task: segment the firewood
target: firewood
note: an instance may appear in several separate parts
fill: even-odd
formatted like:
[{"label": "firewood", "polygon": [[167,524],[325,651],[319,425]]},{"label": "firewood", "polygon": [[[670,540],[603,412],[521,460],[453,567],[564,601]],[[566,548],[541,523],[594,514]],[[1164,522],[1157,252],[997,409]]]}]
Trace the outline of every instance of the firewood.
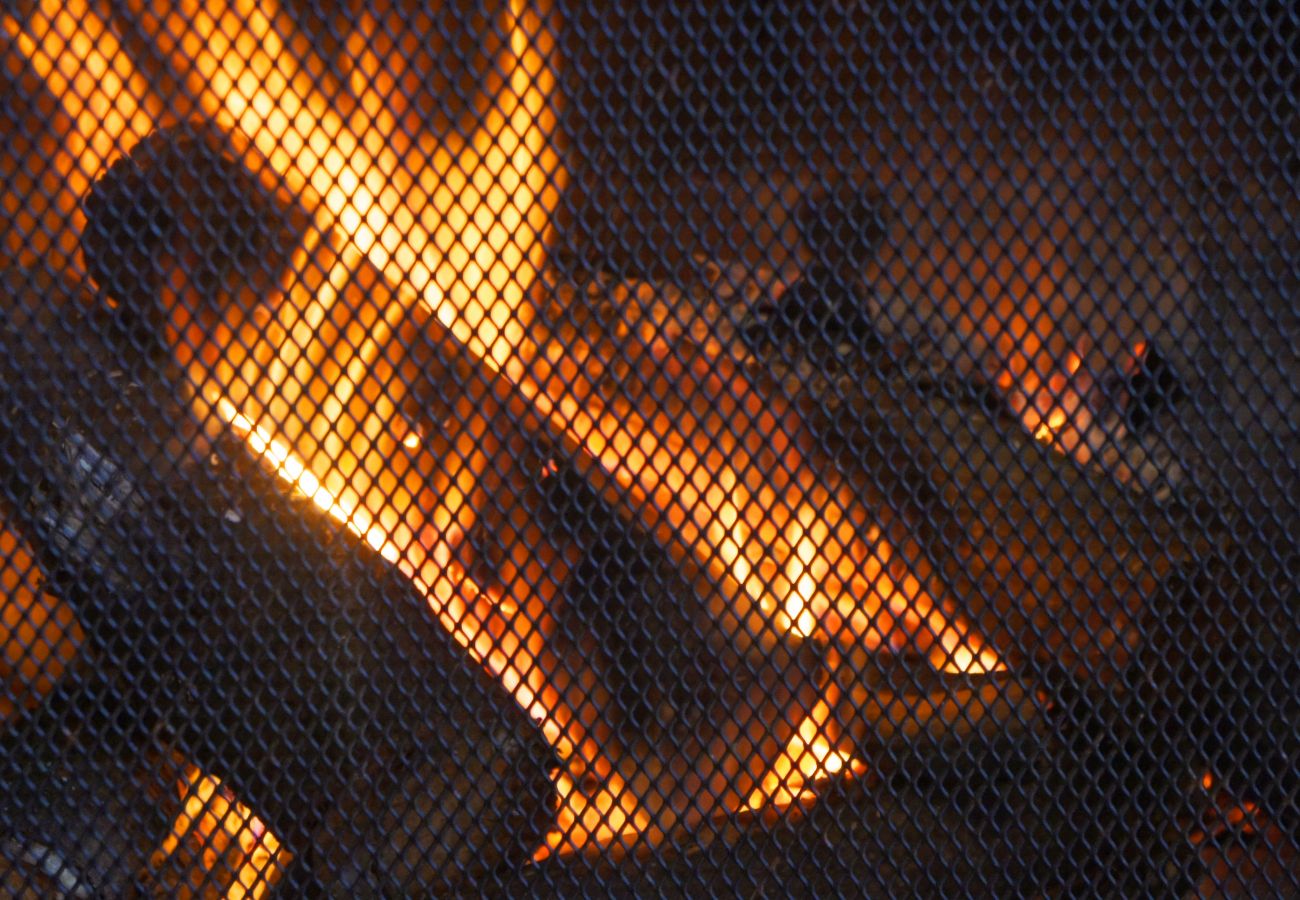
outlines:
[{"label": "firewood", "polygon": [[936,754],[958,750],[968,753],[972,745],[992,745],[1014,741],[1029,731],[1042,728],[1046,701],[1015,675],[1004,671],[983,673],[953,673],[934,670],[926,659],[914,654],[878,653],[857,646],[847,653],[853,657],[831,663],[838,694],[835,716],[852,753],[874,767],[897,765],[910,757],[931,761]]},{"label": "firewood", "polygon": [[[1133,617],[1175,564],[1206,552],[1219,533],[1189,501],[1163,503],[1073,461],[1024,433],[1016,422],[998,414],[995,396],[941,368],[921,344],[858,339],[837,349],[790,341],[778,348],[769,340],[756,352],[743,340],[754,313],[771,306],[786,315],[797,298],[774,273],[740,279],[714,268],[703,285],[592,284],[588,296],[569,296],[553,316],[553,354],[561,347],[591,347],[572,363],[593,399],[621,416],[639,410],[648,416],[674,398],[698,371],[720,379],[767,409],[778,426],[765,428],[719,403],[715,412],[741,433],[721,438],[746,449],[749,458],[790,459],[789,444],[801,459],[798,474],[774,470],[769,483],[797,498],[808,483],[820,485],[863,531],[876,526],[959,627],[968,622],[1011,663],[1060,666],[1109,678],[1126,664],[1138,639]],[[702,392],[692,402],[673,421],[707,413],[709,396]],[[623,300],[597,323],[604,305],[621,288]]]},{"label": "firewood", "polygon": [[575,679],[565,669],[568,659],[585,659],[598,689],[594,694],[581,682],[561,694],[576,718],[598,718],[603,739],[623,750],[614,760],[630,791],[657,831],[703,825],[721,810],[740,810],[818,700],[825,677],[819,649],[791,634],[759,651],[739,645],[708,614],[690,582],[644,532],[624,522],[573,468],[564,465],[543,481],[527,508],[550,538],[585,548],[562,583],[552,612],[556,625],[551,641],[558,667],[547,675],[562,688]]},{"label": "firewood", "polygon": [[[239,294],[188,284],[183,261],[175,261],[165,242],[139,246],[135,253],[169,266],[163,298],[118,287],[120,314],[153,330],[148,340],[163,345],[184,368],[197,401],[212,404],[227,391],[238,408],[247,402],[286,426],[288,440],[325,484],[345,465],[344,484],[369,503],[396,507],[394,484],[411,499],[391,537],[400,547],[405,532],[432,543],[445,539],[480,589],[473,610],[483,627],[469,639],[493,663],[518,665],[528,679],[544,671],[560,677],[572,707],[598,705],[616,720],[661,686],[629,683],[617,698],[593,678],[588,660],[548,639],[563,601],[556,596],[576,558],[574,540],[539,526],[526,501],[549,465],[576,477],[592,493],[585,503],[605,503],[653,539],[643,545],[650,556],[667,552],[687,580],[671,586],[676,615],[659,622],[638,611],[633,621],[674,643],[678,625],[702,635],[688,665],[662,675],[663,691],[712,705],[703,745],[697,733],[675,741],[650,775],[638,767],[623,774],[664,805],[664,818],[695,817],[697,803],[740,805],[814,699],[815,652],[796,637],[779,634],[714,557],[701,557],[698,544],[680,534],[682,520],[662,513],[657,501],[611,475],[546,408],[527,376],[515,379],[478,358],[421,304],[395,290],[327,228],[319,226],[309,239],[305,272],[290,278],[287,292],[241,308]],[[130,168],[109,171],[93,194],[149,207],[155,153],[142,152]],[[316,345],[326,339],[309,331],[310,287],[342,262],[350,273],[321,328],[338,336],[339,349]],[[352,435],[332,419],[324,441],[313,425],[322,414],[321,396],[339,396],[331,380],[346,377],[351,388],[342,408],[359,424]],[[608,729],[598,723],[593,735],[576,726],[570,738],[600,749],[607,775],[619,754]],[[422,521],[448,498],[453,528],[467,532],[458,543],[446,534],[429,539]],[[278,364],[285,344],[297,351],[283,392],[265,392],[257,379]],[[215,154],[203,143],[187,167],[235,167],[229,150]],[[714,793],[675,792],[681,760]],[[733,673],[705,689],[686,683],[696,671]],[[609,599],[628,610],[641,598],[625,583]],[[533,685],[547,706],[555,684]],[[387,473],[369,486],[362,479],[379,467]],[[609,633],[607,642],[625,645],[632,637]],[[757,688],[783,685],[759,702]],[[157,142],[186,137],[181,131],[157,135]],[[184,157],[192,141],[169,150]],[[403,559],[422,575],[425,563]],[[398,437],[417,440],[399,448]]]},{"label": "firewood", "polygon": [[[391,807],[407,773],[438,771],[447,780],[439,815],[424,818],[430,845],[447,840],[470,798],[451,789],[456,774],[473,765],[515,773],[514,781],[484,779],[477,789],[474,870],[439,869],[443,882],[469,878],[502,858],[522,859],[538,843],[553,813],[552,751],[509,693],[456,646],[410,581],[302,496],[294,493],[231,438],[207,441],[183,401],[184,388],[153,371],[167,362],[144,354],[82,290],[15,270],[5,275],[3,350],[3,496],[8,510],[35,548],[53,590],[75,607],[99,666],[115,672],[131,690],[119,697],[114,727],[164,731],[199,768],[217,775],[282,838],[296,860],[291,877],[328,883],[377,841],[378,811]],[[30,759],[43,751],[19,731],[16,739]],[[339,809],[356,811],[341,828],[326,825]]]},{"label": "firewood", "polygon": [[160,297],[164,280],[177,265],[185,268],[196,304],[195,313],[210,315],[218,297],[248,304],[248,295],[271,289],[310,221],[306,213],[288,197],[285,187],[266,169],[255,172],[240,163],[231,141],[208,122],[189,122],[154,132],[111,165],[93,186],[84,201],[87,223],[80,240],[89,273],[114,300],[131,302],[137,314],[163,312],[149,299]]},{"label": "firewood", "polygon": [[[437,429],[446,421],[458,425],[469,438],[448,439],[447,449],[484,463],[517,433],[550,442],[607,502],[647,531],[689,576],[736,641],[761,647],[775,637],[764,616],[712,549],[704,549],[698,520],[704,502],[685,504],[657,480],[645,485],[617,468],[622,450],[599,455],[585,441],[569,409],[583,400],[582,392],[554,394],[563,371],[540,362],[505,371],[483,360],[417,299],[394,289],[348,243],[320,209],[309,215],[287,197],[283,182],[250,151],[209,127],[188,124],[157,132],[99,179],[87,200],[87,266],[143,341],[162,341],[186,368],[201,403],[217,385],[239,409],[249,400],[287,428],[290,444],[312,443],[309,424],[322,412],[317,396],[354,365],[365,380],[345,408],[363,425],[347,450],[367,464],[377,449],[367,431],[392,427],[398,410]],[[366,343],[372,356],[341,361],[309,331],[314,323],[302,311],[340,261],[356,271],[352,281],[369,297],[353,322],[330,319],[326,328],[345,346]],[[221,186],[214,203],[190,201],[184,184],[159,191],[174,170],[187,174],[187,182]],[[749,399],[731,410],[744,422],[761,420],[768,430],[781,428]],[[220,233],[248,255],[216,248],[186,231],[182,219],[205,234]],[[151,231],[118,225],[113,220],[122,213],[163,223]],[[151,273],[150,280],[116,272],[115,247],[133,264],[126,269]],[[264,384],[268,370],[289,368],[280,385]],[[485,472],[470,466],[447,477],[476,479]],[[303,348],[288,362],[277,354],[288,343]],[[780,472],[780,458],[765,450],[764,467]],[[308,463],[327,462],[328,447],[319,454],[303,453]],[[369,501],[369,485],[347,485]],[[727,402],[724,384],[709,385]],[[702,429],[687,439],[708,442]]]},{"label": "firewood", "polygon": [[70,674],[48,701],[24,720],[21,728],[0,737],[0,780],[7,796],[0,806],[0,867],[9,864],[8,878],[26,878],[26,888],[42,896],[125,896],[150,885],[150,859],[182,809],[176,783],[182,773],[176,757],[157,734],[144,729],[123,729],[107,709],[95,707],[95,701],[127,688],[115,673],[101,670]]},{"label": "firewood", "polygon": [[[784,810],[767,810],[715,823],[713,828],[655,846],[635,846],[620,857],[595,860],[580,855],[558,856],[512,874],[503,893],[588,896],[613,882],[629,895],[696,896],[723,885],[742,885],[758,895],[784,895],[794,891],[812,896],[833,895],[848,882],[875,896],[947,896],[973,892],[995,896],[1050,896],[1141,895],[1169,884],[1193,867],[1190,844],[1177,838],[1126,843],[1167,810],[1149,809],[1141,820],[1119,820],[1104,799],[1093,796],[1085,806],[1074,799],[1074,789],[1099,775],[1084,764],[1032,749],[991,759],[974,756],[961,760],[955,773],[914,768],[898,774],[870,774],[816,786],[813,797],[802,798]],[[1074,839],[1080,820],[1111,830],[1112,840],[1089,847]],[[1145,855],[1122,860],[1113,851],[1140,847]]]},{"label": "firewood", "polygon": [[[990,413],[983,403],[940,388],[923,377],[899,379],[896,371],[881,378],[859,371],[827,378],[800,379],[801,411],[816,440],[819,455],[887,523],[886,531],[917,547],[948,591],[944,601],[968,616],[1009,662],[1034,668],[1059,667],[1110,680],[1127,664],[1139,639],[1134,618],[1175,565],[1207,550],[1214,536],[1205,519],[1179,504],[1162,504],[1078,463],[1030,437],[1014,422]],[[865,368],[880,373],[879,361]]]}]

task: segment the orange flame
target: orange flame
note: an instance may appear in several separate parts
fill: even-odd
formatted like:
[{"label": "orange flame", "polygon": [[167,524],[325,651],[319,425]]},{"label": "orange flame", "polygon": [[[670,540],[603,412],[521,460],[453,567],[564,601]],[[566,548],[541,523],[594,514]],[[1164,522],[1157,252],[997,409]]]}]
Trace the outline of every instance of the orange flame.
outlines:
[{"label": "orange flame", "polygon": [[865,765],[843,751],[834,749],[833,736],[829,733],[830,709],[826,701],[820,701],[808,714],[782,754],[775,762],[760,786],[750,797],[749,804],[752,809],[759,809],[770,804],[787,806],[801,797],[814,795],[812,784],[849,772],[855,775],[865,774]]},{"label": "orange flame", "polygon": [[[184,802],[183,809],[155,856],[153,863],[158,868],[165,858],[174,854],[184,845],[195,847],[198,852],[197,869],[204,873],[222,873],[221,867],[234,867],[233,876],[224,896],[229,900],[257,900],[265,895],[291,860],[290,855],[281,848],[278,840],[248,808],[230,798],[218,779],[189,765],[184,783],[178,784],[178,790]],[[183,899],[199,895],[187,880],[177,887],[177,896]]]},{"label": "orange flame", "polygon": [[61,177],[61,183],[44,188],[53,192],[49,211],[40,215],[40,224],[23,236],[29,246],[8,246],[18,257],[35,251],[46,264],[66,264],[75,269],[81,265],[77,249],[78,236],[85,222],[79,201],[93,180],[114,157],[149,133],[161,106],[149,90],[147,80],[134,69],[111,28],[87,0],[40,0],[22,20],[8,13],[0,14],[0,28],[58,100],[71,125],[60,154],[50,161]]},{"label": "orange flame", "polygon": [[[718,425],[693,413],[676,422],[661,409],[616,415],[574,392],[555,371],[529,357],[522,303],[542,261],[542,236],[564,177],[550,140],[554,84],[538,16],[520,0],[512,2],[506,83],[481,125],[456,149],[419,142],[400,159],[394,151],[395,127],[380,92],[363,90],[360,108],[345,117],[321,94],[299,56],[287,50],[275,28],[276,4],[239,0],[182,11],[157,0],[131,0],[163,51],[179,62],[191,94],[206,113],[240,132],[292,187],[317,199],[320,225],[340,230],[351,244],[300,314],[276,361],[274,390],[286,396],[303,388],[293,377],[300,330],[309,337],[324,321],[341,285],[362,258],[393,282],[408,286],[472,352],[511,381],[542,415],[567,434],[623,486],[636,489],[677,540],[699,558],[719,562],[778,629],[805,636],[827,629],[886,647],[902,631],[928,630],[950,666],[965,670],[996,666],[998,660],[944,617],[915,578],[885,572],[893,551],[876,532],[867,546],[849,508],[809,477],[780,415],[718,360],[680,363],[675,376],[705,398],[728,402],[729,425],[745,433],[723,452],[709,437]],[[481,589],[455,563],[452,542],[469,506],[462,492],[442,499],[430,529],[404,520],[411,514],[388,498],[377,507],[361,498],[337,459],[326,474],[316,471],[280,433],[275,416],[233,395],[234,372],[222,395],[202,397],[283,478],[406,574],[425,592],[447,629],[510,688],[558,746],[566,741],[529,651],[536,636],[494,614]],[[60,0],[42,0],[55,7],[61,50],[28,40],[29,55],[50,61],[41,70],[79,123],[123,122],[111,141],[148,131],[144,85],[94,14],[66,17]],[[649,819],[615,775],[592,794],[562,779],[561,837],[547,843],[557,850],[610,840],[647,827]],[[842,771],[851,761],[831,751],[824,702],[805,721],[752,802],[796,796],[802,784]],[[336,380],[320,412],[332,416],[345,408],[383,344],[374,331]],[[102,80],[99,92],[67,75],[65,64],[93,57]],[[79,165],[88,178],[102,166],[110,144],[88,137]],[[657,362],[673,361],[671,348],[659,346]],[[412,432],[401,443],[415,450],[420,438]]]},{"label": "orange flame", "polygon": [[[829,605],[813,586],[820,572],[829,572],[844,554],[838,528],[826,524],[811,538],[784,535],[791,505],[801,506],[798,529],[811,529],[815,487],[752,485],[756,473],[741,459],[720,458],[699,444],[707,428],[682,429],[657,418],[604,414],[545,375],[535,381],[518,309],[540,263],[541,234],[562,175],[548,146],[554,78],[536,40],[541,31],[523,3],[513,3],[508,82],[487,119],[456,158],[441,148],[422,158],[390,160],[382,108],[362,108],[346,122],[315,89],[271,26],[275,9],[241,0],[228,7],[213,7],[188,22],[173,13],[159,15],[159,24],[192,50],[200,98],[215,116],[231,118],[282,175],[319,195],[330,218],[379,271],[413,288],[453,333],[521,390],[541,414],[571,436],[625,486],[638,488],[682,543],[704,559],[720,559],[743,589],[783,626],[808,635],[814,628],[818,608]],[[743,394],[732,416],[759,433],[778,458],[775,475],[800,470],[789,440],[756,393]],[[710,368],[684,374],[724,396],[728,380]],[[352,384],[346,376],[335,387],[334,407],[344,402]],[[818,502],[824,523],[840,522],[843,512]],[[774,541],[778,560],[775,570],[765,568]],[[458,522],[460,513],[449,505],[444,517]],[[417,573],[425,561],[408,560]]]}]

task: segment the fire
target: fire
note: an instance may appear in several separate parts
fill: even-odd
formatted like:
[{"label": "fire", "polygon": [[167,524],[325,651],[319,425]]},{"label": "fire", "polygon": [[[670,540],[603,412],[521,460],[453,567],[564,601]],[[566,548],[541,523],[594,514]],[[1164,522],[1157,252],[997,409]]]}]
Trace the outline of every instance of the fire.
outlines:
[{"label": "fire", "polygon": [[[289,854],[281,848],[278,840],[249,809],[231,798],[218,779],[189,765],[184,781],[177,786],[185,807],[152,860],[152,864],[159,869],[184,847],[197,855],[194,868],[203,873],[221,872],[222,866],[234,869],[225,897],[229,900],[256,900],[266,894],[290,860]],[[177,886],[177,897],[184,898],[196,896],[196,892],[187,882]]]},{"label": "fire", "polygon": [[0,728],[26,708],[34,707],[56,684],[87,638],[69,605],[41,589],[40,575],[30,549],[20,537],[0,524]]},{"label": "fire", "polygon": [[865,766],[846,752],[834,749],[832,736],[829,732],[830,709],[826,701],[820,701],[801,723],[797,733],[766,775],[761,785],[750,797],[749,804],[752,809],[760,809],[769,804],[786,807],[800,797],[814,796],[813,784],[849,772],[858,776],[865,772]]},{"label": "fire", "polygon": [[383,61],[368,56],[360,61],[361,103],[347,117],[322,93],[297,54],[288,50],[274,25],[279,5],[243,0],[210,3],[193,11],[141,0],[143,19],[188,77],[188,85],[204,112],[242,132],[293,188],[319,197],[322,211],[391,282],[409,284],[474,351],[501,365],[522,340],[523,324],[515,314],[540,261],[542,233],[564,175],[547,141],[554,118],[549,101],[555,77],[545,54],[549,37],[536,13],[519,0],[512,2],[507,81],[487,115],[458,152],[440,144],[426,149],[419,140],[400,159],[394,148],[407,142],[389,105],[400,95],[376,89]]},{"label": "fire", "polygon": [[[522,7],[515,8],[510,77],[488,126],[473,136],[455,159],[445,150],[395,166],[378,99],[347,122],[304,80],[270,24],[273,12],[239,4],[182,21],[172,14],[158,17],[173,33],[196,37],[194,60],[202,103],[215,117],[231,119],[283,176],[320,196],[327,222],[341,229],[356,250],[389,279],[409,287],[482,361],[506,376],[530,402],[627,489],[671,531],[671,541],[710,566],[720,563],[749,598],[780,627],[811,636],[831,602],[819,585],[849,555],[842,549],[854,541],[835,524],[848,519],[832,506],[815,515],[811,485],[756,485],[742,446],[725,457],[700,442],[707,430],[648,416],[607,413],[576,394],[530,357],[518,309],[540,262],[537,252],[549,208],[541,190],[557,176],[546,150],[552,77],[538,55]],[[558,740],[558,731],[526,652],[532,638],[525,625],[491,626],[492,613],[479,610],[481,590],[451,564],[450,537],[465,514],[462,500],[446,499],[432,531],[441,536],[431,548],[397,537],[392,523],[403,515],[377,516],[330,489],[265,428],[223,399],[217,410],[292,482],[425,588],[450,631],[496,672]],[[607,799],[587,798],[572,789],[560,822],[570,822],[568,842],[615,833],[641,820],[618,791],[606,784]],[[733,412],[743,425],[756,426],[786,463],[776,471],[799,471],[793,448],[756,394],[743,394]],[[957,666],[969,668],[976,658],[946,622],[937,629]],[[726,398],[726,376],[696,370],[679,374],[713,386],[708,393]],[[335,387],[334,408],[343,407],[358,378],[344,376]],[[791,493],[809,497],[791,517]],[[418,437],[406,436],[403,445],[418,448]],[[407,185],[402,172],[417,171]],[[591,832],[593,813],[601,825]]]},{"label": "fire", "polygon": [[[1025,428],[1039,441],[1051,445],[1083,462],[1090,460],[1094,449],[1091,437],[1094,416],[1086,400],[1092,386],[1092,377],[1083,367],[1083,357],[1074,349],[1068,350],[1062,368],[1058,369],[1051,355],[1039,349],[1032,353],[1032,363],[1024,364],[1017,353],[999,378],[999,384],[1006,392],[1013,410],[1020,417]],[[1035,341],[1028,341],[1028,346],[1034,346]]]},{"label": "fire", "polygon": [[540,861],[554,854],[576,853],[589,844],[612,845],[620,843],[630,845],[651,827],[651,817],[640,806],[622,778],[616,773],[607,778],[598,790],[581,790],[568,773],[560,775],[557,782],[560,804],[555,828],[547,835],[546,843],[534,854],[534,860]]},{"label": "fire", "polygon": [[21,19],[9,13],[0,14],[0,28],[59,100],[72,127],[64,137],[63,156],[53,161],[65,178],[51,197],[51,210],[26,237],[29,247],[8,247],[19,256],[25,251],[47,254],[43,262],[66,261],[74,269],[80,265],[76,240],[85,222],[79,199],[109,161],[150,132],[161,107],[149,93],[146,80],[130,63],[117,37],[93,5],[83,0],[41,0]]},{"label": "fire", "polygon": [[[549,140],[554,123],[554,78],[541,16],[520,0],[512,2],[504,84],[479,127],[457,147],[403,135],[373,60],[359,64],[358,107],[345,114],[319,89],[302,57],[283,45],[275,4],[236,0],[183,9],[157,0],[132,0],[127,5],[157,40],[198,109],[244,138],[295,189],[315,203],[320,232],[341,232],[348,244],[315,292],[294,309],[270,372],[275,402],[241,387],[238,363],[201,377],[201,400],[284,479],[414,581],[455,638],[503,680],[565,755],[576,752],[533,658],[539,636],[519,615],[505,619],[455,560],[454,543],[466,527],[468,489],[450,491],[428,523],[410,521],[412,504],[356,486],[364,474],[353,446],[349,463],[322,450],[309,458],[285,435],[273,409],[290,409],[305,389],[295,370],[349,277],[363,262],[413,294],[485,364],[509,380],[542,416],[632,495],[654,534],[715,574],[724,573],[778,630],[888,648],[919,634],[945,668],[980,672],[1000,665],[991,652],[943,615],[915,575],[891,567],[895,553],[850,501],[836,496],[810,476],[780,413],[718,360],[682,360],[659,341],[650,357],[690,390],[681,417],[654,409],[615,413],[574,390],[564,376],[564,361],[532,359],[523,302],[542,262],[542,237],[564,178]],[[45,0],[49,29],[36,37],[5,16],[5,25],[66,104],[82,135],[77,165],[87,183],[112,154],[148,131],[160,106],[106,27],[88,8]],[[549,850],[567,851],[644,832],[651,820],[616,773],[592,791],[561,774],[562,806]],[[788,802],[814,781],[857,769],[857,763],[833,749],[825,700],[810,713],[751,799],[751,805]],[[385,308],[317,410],[333,423],[347,407],[404,310]],[[1068,379],[1044,410],[1035,382],[1023,402],[1057,438],[1077,407],[1066,407]],[[218,795],[215,779],[194,774],[192,797],[209,804],[215,824],[252,815]],[[741,433],[726,446],[714,442],[718,415]],[[413,431],[399,437],[402,447],[418,452],[421,437]],[[183,834],[201,811],[188,809]],[[369,433],[343,439],[367,442]]]}]

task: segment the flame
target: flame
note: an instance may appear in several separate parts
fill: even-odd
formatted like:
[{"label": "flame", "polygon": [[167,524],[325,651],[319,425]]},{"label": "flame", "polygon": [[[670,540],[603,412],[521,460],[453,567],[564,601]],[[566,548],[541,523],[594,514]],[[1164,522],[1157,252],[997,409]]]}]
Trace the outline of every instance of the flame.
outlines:
[{"label": "flame", "polygon": [[149,91],[146,79],[134,69],[112,30],[88,0],[39,0],[22,19],[8,13],[0,14],[0,28],[58,101],[71,126],[63,136],[61,152],[48,161],[59,176],[34,189],[47,192],[49,208],[37,213],[36,227],[24,228],[20,244],[8,243],[8,249],[20,259],[33,253],[48,266],[66,265],[75,272],[82,266],[77,242],[85,221],[80,202],[91,183],[113,158],[149,133],[161,107]]},{"label": "flame", "polygon": [[571,775],[564,773],[556,779],[560,805],[555,828],[548,833],[545,843],[533,855],[536,862],[557,854],[562,855],[577,852],[589,844],[611,845],[618,843],[629,845],[651,826],[652,818],[641,806],[621,776],[613,774],[596,790],[580,790]]},{"label": "flame", "polygon": [[[540,263],[541,240],[553,199],[545,192],[563,179],[548,143],[554,77],[540,48],[537,17],[519,0],[513,3],[507,83],[484,122],[456,155],[444,147],[395,159],[393,122],[374,93],[347,119],[319,92],[273,28],[276,7],[242,0],[227,7],[212,4],[188,21],[173,12],[160,13],[157,21],[192,53],[195,89],[209,113],[232,121],[287,180],[319,196],[328,221],[342,230],[354,247],[391,280],[410,286],[446,326],[488,365],[506,376],[555,427],[570,436],[624,486],[644,497],[641,506],[670,528],[674,540],[699,559],[720,561],[744,592],[784,628],[810,636],[831,600],[817,586],[847,555],[844,548],[855,541],[836,526],[846,515],[788,474],[802,470],[790,440],[754,391],[741,392],[732,416],[760,432],[778,459],[776,484],[754,485],[755,470],[738,442],[726,459],[700,441],[709,430],[691,419],[690,428],[652,417],[602,411],[529,359],[519,308]],[[429,583],[443,613],[460,587],[427,567],[427,560],[384,535],[383,525],[356,521],[356,505],[334,511],[378,550]],[[677,373],[725,397],[732,378],[710,367]],[[489,630],[454,615],[456,632],[477,643]],[[336,383],[333,409],[345,404],[356,379],[347,374]],[[460,521],[464,505],[451,499],[439,513],[448,522]],[[304,491],[325,508],[339,503],[324,496],[318,479]],[[516,663],[505,655],[492,668],[509,673]],[[660,347],[657,362],[677,363],[668,347]],[[297,463],[285,475],[294,482],[303,468]],[[501,656],[499,649],[483,646],[480,653]],[[318,297],[322,317],[331,300]]]},{"label": "flame", "polygon": [[[200,873],[223,873],[222,866],[234,869],[233,876],[224,896],[230,900],[255,900],[265,895],[291,860],[289,853],[282,849],[278,840],[248,808],[232,799],[218,778],[202,773],[197,767],[187,766],[184,781],[177,786],[183,802],[183,810],[152,860],[156,869],[183,847],[196,847],[199,856],[196,867]],[[187,879],[177,887],[177,896],[183,899],[198,895]],[[191,876],[196,883],[201,883],[202,877]]]},{"label": "flame", "polygon": [[[459,152],[439,144],[397,156],[397,121],[385,105],[395,96],[363,88],[361,105],[347,117],[320,90],[297,54],[287,49],[274,26],[280,8],[275,2],[237,0],[229,5],[214,1],[194,10],[180,10],[158,2],[145,9],[145,20],[171,53],[184,59],[191,89],[204,111],[240,130],[294,190],[309,191],[320,200],[323,214],[391,281],[409,284],[453,331],[477,353],[501,365],[522,341],[523,325],[516,314],[540,262],[542,235],[563,176],[548,140],[554,117],[549,104],[555,78],[543,46],[549,39],[538,16],[521,0],[512,1],[506,85]],[[379,71],[358,74],[374,83]],[[383,62],[367,56],[365,61],[378,68]]]},{"label": "flame", "polygon": [[824,700],[819,702],[802,721],[796,733],[749,799],[750,809],[760,809],[768,805],[787,806],[802,797],[810,797],[816,795],[812,785],[847,772],[857,775],[865,774],[865,765],[844,751],[835,749],[828,725],[831,717],[829,704]]},{"label": "flame", "polygon": [[1027,432],[1037,440],[1084,464],[1091,460],[1107,438],[1089,403],[1096,381],[1085,359],[1092,348],[1088,334],[1072,339],[1062,323],[1070,318],[1071,300],[1079,288],[1050,238],[1044,238],[1034,249],[1024,240],[988,249],[996,263],[980,262],[982,289],[973,293],[971,285],[964,281],[948,305],[957,304],[958,328],[970,334],[973,346],[990,355],[994,380]]},{"label": "flame", "polygon": [[37,567],[32,551],[21,538],[0,521],[0,730],[23,709],[34,708],[54,686],[78,653],[86,637],[71,607],[55,596],[42,590],[43,576]]},{"label": "flame", "polygon": [[[484,128],[474,134],[456,157],[442,148],[421,159],[389,160],[384,149],[392,142],[377,108],[365,108],[348,122],[305,80],[271,26],[275,10],[245,2],[201,13],[188,23],[171,14],[158,17],[173,34],[191,35],[200,99],[212,115],[230,118],[287,180],[319,196],[329,222],[341,229],[355,248],[391,280],[410,286],[451,331],[486,363],[513,381],[541,413],[570,435],[624,486],[638,488],[690,551],[705,559],[720,558],[747,593],[771,613],[785,605],[794,629],[808,635],[815,628],[814,613],[793,606],[815,602],[814,573],[786,573],[794,588],[785,601],[769,596],[758,543],[771,540],[783,517],[773,513],[783,500],[775,490],[748,490],[737,461],[702,459],[689,449],[698,435],[656,428],[661,423],[592,413],[581,399],[532,374],[518,310],[539,263],[539,239],[549,211],[539,194],[558,177],[547,156],[548,102],[553,79],[522,24],[527,11],[515,3],[508,82]],[[447,537],[431,548],[395,540],[383,521],[356,504],[347,503],[251,415],[222,398],[217,411],[292,484],[410,575],[427,592],[449,630],[497,673],[557,740],[561,727],[539,696],[539,672],[524,652],[533,636],[518,624],[491,626],[492,613],[476,602],[483,591],[452,566]],[[561,820],[571,820],[569,842],[622,830],[606,823],[590,833],[591,813],[637,820],[621,800],[584,798],[572,789]],[[433,532],[446,536],[465,514],[463,498],[444,499]],[[334,409],[345,405],[357,378],[339,378],[332,400]],[[796,539],[795,559],[813,564],[812,539]],[[316,304],[328,310],[330,278]]]},{"label": "flame", "polygon": [[[278,4],[243,0],[178,9],[158,0],[128,0],[205,113],[244,135],[291,187],[316,200],[319,225],[342,233],[350,244],[293,322],[271,368],[281,409],[306,390],[293,375],[302,348],[327,318],[342,286],[362,258],[394,284],[404,285],[483,362],[510,380],[535,407],[623,486],[635,491],[653,526],[665,525],[683,552],[721,567],[777,628],[805,637],[822,631],[890,647],[905,633],[927,633],[947,666],[968,672],[998,666],[995,656],[943,615],[915,577],[885,570],[894,552],[878,535],[864,542],[860,514],[811,478],[779,413],[737,373],[713,361],[681,360],[660,341],[651,354],[678,384],[695,385],[680,420],[661,410],[613,413],[572,388],[557,366],[538,365],[525,338],[524,299],[542,262],[542,237],[564,177],[551,144],[554,81],[540,18],[523,0],[511,2],[505,83],[481,123],[458,147],[402,136],[377,75],[360,63],[359,106],[346,114],[322,93],[301,56],[287,49],[275,26]],[[336,457],[322,473],[279,431],[282,423],[251,398],[237,395],[234,369],[225,384],[204,384],[203,401],[286,481],[402,571],[425,593],[448,631],[509,687],[565,755],[576,751],[532,656],[540,636],[521,616],[506,616],[455,561],[454,542],[465,527],[469,491],[449,491],[427,524],[405,521],[411,512],[389,496],[373,505]],[[126,137],[141,138],[152,124],[147,87],[102,21],[82,5],[43,0],[52,27],[38,39],[4,19],[76,121],[84,139],[77,160],[84,179],[92,177]],[[615,774],[591,792],[560,776],[561,809],[550,849],[564,851],[642,831],[650,818]],[[807,784],[853,767],[826,736],[827,705],[823,702],[807,717],[750,802],[787,802]],[[401,310],[388,310],[336,379],[319,412],[334,422],[384,348],[381,332]],[[709,436],[717,429],[690,406],[699,398],[764,445],[755,450],[742,435],[721,448]],[[418,451],[420,436],[412,431],[401,438],[403,447]]]},{"label": "flame", "polygon": [[1053,354],[1036,338],[1026,336],[1022,348],[1012,355],[997,381],[1005,391],[1012,409],[1021,419],[1023,425],[1036,439],[1084,463],[1090,460],[1096,448],[1093,414],[1087,400],[1094,381],[1084,365],[1082,355],[1074,347],[1067,351],[1063,363],[1058,364]]}]

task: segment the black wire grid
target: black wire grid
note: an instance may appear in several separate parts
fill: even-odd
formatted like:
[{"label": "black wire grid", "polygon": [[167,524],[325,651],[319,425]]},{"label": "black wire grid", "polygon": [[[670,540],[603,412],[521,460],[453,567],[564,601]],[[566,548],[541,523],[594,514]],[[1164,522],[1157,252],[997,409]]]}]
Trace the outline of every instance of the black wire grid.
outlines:
[{"label": "black wire grid", "polygon": [[1,877],[6,896],[844,895],[1109,896],[1296,895],[1300,762],[1297,577],[1300,16],[1286,4],[671,2],[288,0],[281,4],[53,0],[4,6],[1,183],[6,257],[0,293]]}]

